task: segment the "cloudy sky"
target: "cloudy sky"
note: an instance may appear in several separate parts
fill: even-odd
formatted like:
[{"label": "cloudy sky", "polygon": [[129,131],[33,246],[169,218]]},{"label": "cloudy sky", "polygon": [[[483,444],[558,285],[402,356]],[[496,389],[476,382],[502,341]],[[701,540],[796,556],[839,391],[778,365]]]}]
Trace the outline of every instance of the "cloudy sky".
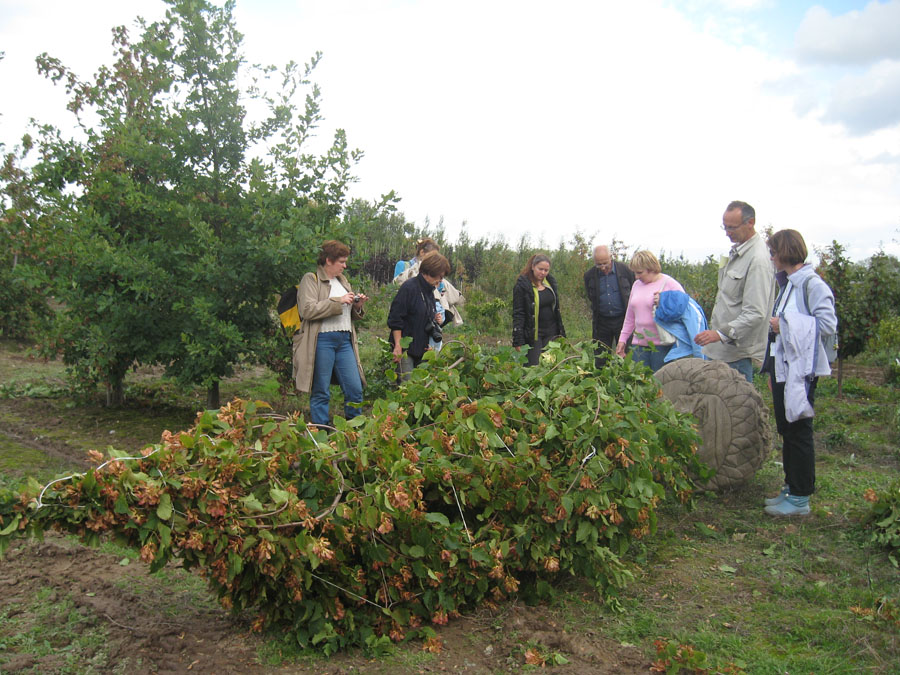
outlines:
[{"label": "cloudy sky", "polygon": [[[238,0],[236,15],[249,63],[306,62],[317,49],[325,55],[314,76],[323,91],[325,141],[334,127],[346,128],[351,145],[365,151],[354,195],[370,199],[395,189],[406,217],[418,223],[443,221],[451,240],[465,224],[470,236],[517,242],[522,235],[553,248],[576,232],[598,243],[616,237],[627,244],[699,259],[725,251],[729,244],[719,227],[724,206],[732,199],[748,200],[757,210],[759,226],[798,228],[812,247],[837,239],[859,260],[881,248],[900,256],[900,0],[846,1],[705,0],[608,2],[579,0]],[[110,27],[141,17],[157,19],[166,9],[159,0],[0,0],[0,92],[0,141],[12,146],[25,130],[28,118],[65,125],[63,93],[36,75],[33,57],[45,50],[87,77],[111,58]]]}]

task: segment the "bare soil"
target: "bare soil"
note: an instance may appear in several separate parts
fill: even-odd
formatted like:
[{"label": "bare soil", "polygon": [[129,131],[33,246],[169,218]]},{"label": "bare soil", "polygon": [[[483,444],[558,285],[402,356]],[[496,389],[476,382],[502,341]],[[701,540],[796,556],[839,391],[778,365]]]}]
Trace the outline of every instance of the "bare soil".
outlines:
[{"label": "bare soil", "polygon": [[[565,656],[569,663],[553,669],[561,673],[648,673],[650,664],[636,648],[605,640],[599,632],[590,630],[573,635],[559,627],[548,608],[507,605],[500,616],[472,616],[456,620],[439,632],[444,651],[424,660],[419,643],[403,646],[406,655],[392,656],[389,664],[371,660],[358,653],[341,654],[307,664],[266,666],[259,663],[257,651],[265,638],[249,632],[249,620],[210,606],[198,606],[192,593],[167,593],[149,579],[147,569],[138,563],[122,566],[117,556],[86,548],[54,536],[42,542],[23,542],[11,548],[0,565],[0,612],[13,607],[27,606],[34,594],[43,589],[53,589],[47,603],[68,596],[77,609],[107,629],[105,670],[122,669],[133,675],[145,673],[262,673],[279,672],[332,674],[358,672],[426,673],[439,672],[492,673],[517,670],[524,664],[524,644],[538,643]],[[9,654],[1,659],[3,673],[39,672],[51,673],[64,671],[65,650],[61,648],[46,657]]]},{"label": "bare soil", "polygon": [[[278,637],[257,635],[249,631],[251,617],[231,614],[217,606],[193,585],[177,583],[189,573],[172,567],[152,576],[141,562],[125,563],[121,556],[82,546],[69,538],[49,535],[42,541],[17,542],[0,561],[0,614],[24,623],[66,621],[65,615],[27,616],[39,593],[49,594],[43,603],[70,601],[87,620],[76,624],[84,631],[102,628],[106,635],[100,669],[91,665],[89,653],[84,664],[73,668],[65,645],[55,645],[51,654],[37,658],[14,648],[0,649],[0,673],[116,672],[143,673],[381,673],[419,673],[442,672],[492,673],[515,671],[524,667],[527,646],[540,645],[546,654],[561,654],[569,663],[553,667],[559,673],[647,673],[652,662],[636,647],[620,644],[603,636],[602,627],[578,626],[576,632],[567,631],[553,609],[545,606],[528,607],[513,603],[502,608],[499,616],[477,613],[455,620],[438,632],[444,648],[439,654],[425,654],[419,642],[402,645],[384,660],[369,659],[359,651],[274,666],[261,664],[260,649],[267,640],[275,641]],[[76,471],[85,466],[85,450],[110,446],[136,450],[157,440],[163,429],[172,424],[173,412],[144,407],[115,411],[66,406],[60,399],[0,399],[0,458],[6,476],[31,475],[33,467],[8,468],[23,449],[39,452],[47,461],[42,470],[63,466]],[[27,356],[4,348],[0,352],[0,372],[6,380],[11,370],[27,367]],[[193,417],[182,411],[186,429]],[[133,422],[140,415],[143,424]]]}]

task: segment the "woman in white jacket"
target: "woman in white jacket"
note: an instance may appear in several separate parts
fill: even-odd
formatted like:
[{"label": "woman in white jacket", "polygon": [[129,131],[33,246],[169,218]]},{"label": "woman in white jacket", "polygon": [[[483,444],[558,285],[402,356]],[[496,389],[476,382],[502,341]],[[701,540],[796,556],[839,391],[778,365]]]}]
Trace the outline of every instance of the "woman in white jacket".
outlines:
[{"label": "woman in white jacket", "polygon": [[783,439],[783,464],[785,482],[778,496],[766,500],[765,513],[774,516],[793,516],[810,514],[809,499],[815,488],[815,461],[812,416],[815,389],[819,376],[831,374],[825,345],[838,331],[833,292],[806,260],[808,252],[803,237],[795,230],[786,229],[775,233],[767,240],[775,268],[786,280],[776,299],[770,324],[770,358],[765,364],[770,376],[777,430]]}]

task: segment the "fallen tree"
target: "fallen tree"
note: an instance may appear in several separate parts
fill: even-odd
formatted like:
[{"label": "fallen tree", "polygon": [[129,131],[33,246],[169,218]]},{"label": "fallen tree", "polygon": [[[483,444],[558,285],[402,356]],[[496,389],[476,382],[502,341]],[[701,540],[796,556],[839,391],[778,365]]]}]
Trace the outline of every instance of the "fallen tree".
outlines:
[{"label": "fallen tree", "polygon": [[388,398],[374,402],[372,414],[349,421],[337,419],[334,431],[305,425],[299,416],[273,416],[265,403],[236,400],[218,410],[202,412],[189,432],[163,434],[162,441],[135,458],[91,452],[99,466],[87,472],[0,496],[0,554],[14,537],[39,536],[49,528],[74,533],[92,545],[106,536],[138,549],[153,571],[174,560],[205,575],[224,608],[257,611],[256,628],[274,624],[294,631],[299,643],[326,651],[416,636],[434,638],[433,624],[442,625],[465,608],[494,605],[513,595],[548,596],[559,574],[583,576],[610,602],[631,576],[621,558],[633,541],[655,532],[657,507],[667,496],[689,504],[693,477],[709,478],[694,452],[700,440],[688,417],[676,412],[646,368],[616,359],[603,373],[595,373],[591,347],[552,346],[538,367],[523,368],[521,356],[511,349],[487,350],[471,343],[451,342]]}]

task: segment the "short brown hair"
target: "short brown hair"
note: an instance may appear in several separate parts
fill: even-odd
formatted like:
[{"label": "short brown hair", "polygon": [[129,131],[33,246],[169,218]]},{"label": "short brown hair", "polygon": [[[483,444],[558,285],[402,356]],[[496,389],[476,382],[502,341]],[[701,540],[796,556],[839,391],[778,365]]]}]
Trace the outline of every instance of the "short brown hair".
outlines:
[{"label": "short brown hair", "polygon": [[450,272],[450,265],[448,260],[442,255],[436,251],[432,251],[424,256],[421,261],[419,267],[419,273],[424,273],[434,277],[442,277],[447,276]]},{"label": "short brown hair", "polygon": [[661,273],[661,266],[656,256],[651,252],[647,250],[641,250],[634,254],[628,267],[634,272],[641,270],[645,270],[654,273]]},{"label": "short brown hair", "polygon": [[323,265],[329,260],[334,261],[342,257],[349,256],[350,252],[350,248],[345,244],[336,240],[329,240],[322,243],[317,260],[317,265]]},{"label": "short brown hair", "polygon": [[536,253],[529,258],[524,267],[521,273],[522,276],[526,276],[533,284],[536,280],[533,273],[533,267],[542,262],[546,262],[552,264],[549,257],[547,255],[540,253]]},{"label": "short brown hair", "polygon": [[781,263],[788,265],[795,265],[804,263],[808,255],[808,249],[802,236],[798,231],[791,229],[785,229],[774,233],[768,239],[767,243],[771,253],[778,256]]}]

